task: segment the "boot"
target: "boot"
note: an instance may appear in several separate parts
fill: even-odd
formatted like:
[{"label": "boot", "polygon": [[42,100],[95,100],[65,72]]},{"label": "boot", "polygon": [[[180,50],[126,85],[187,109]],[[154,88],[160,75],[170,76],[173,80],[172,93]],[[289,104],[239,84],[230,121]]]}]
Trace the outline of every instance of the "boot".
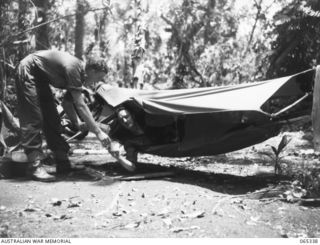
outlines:
[{"label": "boot", "polygon": [[58,161],[56,161],[56,173],[59,174],[67,174],[71,172],[72,172],[72,168],[69,160],[60,161],[62,160]]},{"label": "boot", "polygon": [[68,158],[68,153],[63,151],[57,151],[53,153],[55,162],[56,164],[56,173],[59,174],[67,174],[71,172],[71,166],[70,162]]},{"label": "boot", "polygon": [[84,168],[84,166],[73,166],[68,158],[68,154],[64,152],[55,152],[54,155],[55,160],[56,164],[56,173],[59,174],[68,174],[74,171],[81,170],[85,169]]},{"label": "boot", "polygon": [[28,176],[32,179],[37,181],[48,182],[52,182],[56,180],[55,176],[48,174],[44,167],[43,168],[41,160],[35,160],[31,165],[28,170]]},{"label": "boot", "polygon": [[68,174],[74,171],[78,171],[86,169],[85,168],[85,167],[81,165],[77,166],[72,166],[69,160],[60,161],[62,160],[58,161],[56,161],[57,165],[56,166],[56,173],[59,174]]}]

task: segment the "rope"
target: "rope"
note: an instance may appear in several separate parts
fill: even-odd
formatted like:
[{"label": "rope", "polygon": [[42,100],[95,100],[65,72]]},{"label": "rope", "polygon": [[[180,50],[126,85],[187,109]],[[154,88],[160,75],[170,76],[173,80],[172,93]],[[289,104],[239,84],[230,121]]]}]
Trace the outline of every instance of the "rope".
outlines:
[{"label": "rope", "polygon": [[272,112],[271,117],[274,118],[289,110],[298,104],[305,99],[310,95],[310,93],[306,93],[306,94],[293,103],[284,108],[276,113],[273,113]]}]

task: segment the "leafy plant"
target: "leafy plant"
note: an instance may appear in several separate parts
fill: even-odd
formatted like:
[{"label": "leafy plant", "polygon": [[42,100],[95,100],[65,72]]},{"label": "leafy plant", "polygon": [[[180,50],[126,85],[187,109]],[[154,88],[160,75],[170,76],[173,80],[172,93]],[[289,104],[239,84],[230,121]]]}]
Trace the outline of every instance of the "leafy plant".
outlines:
[{"label": "leafy plant", "polygon": [[284,76],[308,69],[318,63],[320,59],[319,52],[319,46],[318,42],[320,34],[319,21],[319,12],[320,8],[319,1],[314,0],[306,1],[293,0],[283,6],[274,16],[274,26],[271,32],[276,36],[271,46],[272,50],[268,63],[270,64],[267,74],[267,78]]},{"label": "leafy plant", "polygon": [[283,197],[285,198],[287,202],[291,202],[292,203],[297,201],[301,199],[302,198],[306,197],[307,193],[307,191],[301,182],[297,180],[294,180],[290,185],[287,191],[282,194]]},{"label": "leafy plant", "polygon": [[302,187],[307,190],[307,196],[310,197],[319,197],[320,193],[320,171],[319,166],[315,166],[315,165],[308,162],[304,163],[294,172],[293,177],[296,181],[300,183],[301,187]]},{"label": "leafy plant", "polygon": [[274,165],[275,174],[279,174],[282,173],[281,164],[281,162],[284,157],[284,155],[281,156],[281,154],[287,145],[290,143],[291,139],[286,135],[284,135],[281,140],[278,146],[277,147],[273,146],[271,146],[271,152],[263,152],[262,154],[266,155],[267,156],[273,161]]}]

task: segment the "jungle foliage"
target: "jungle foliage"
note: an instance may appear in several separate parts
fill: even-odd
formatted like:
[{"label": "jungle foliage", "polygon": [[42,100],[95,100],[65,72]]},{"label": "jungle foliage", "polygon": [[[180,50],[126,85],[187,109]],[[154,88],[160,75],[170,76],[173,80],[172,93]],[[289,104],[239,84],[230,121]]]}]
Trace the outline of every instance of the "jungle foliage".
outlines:
[{"label": "jungle foliage", "polygon": [[14,68],[23,57],[36,50],[53,48],[69,52],[82,59],[91,56],[100,56],[108,60],[111,69],[107,81],[122,86],[130,86],[134,67],[133,62],[136,57],[144,66],[146,88],[181,88],[211,86],[248,82],[286,75],[310,68],[319,63],[320,5],[317,0],[302,1],[296,0],[281,1],[277,0],[254,0],[246,2],[235,0],[199,0],[193,1],[181,0],[177,1],[133,0],[114,1],[110,0],[66,0],[1,0],[0,11],[0,62],[1,98],[8,102],[12,100],[10,91],[14,89]]}]

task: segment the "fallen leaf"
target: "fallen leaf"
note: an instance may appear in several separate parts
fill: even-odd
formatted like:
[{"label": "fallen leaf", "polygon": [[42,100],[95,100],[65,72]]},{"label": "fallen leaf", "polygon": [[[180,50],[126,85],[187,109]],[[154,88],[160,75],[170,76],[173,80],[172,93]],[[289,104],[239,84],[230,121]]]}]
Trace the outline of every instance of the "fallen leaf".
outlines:
[{"label": "fallen leaf", "polygon": [[115,212],[111,214],[114,215],[112,216],[118,217],[122,216],[122,213],[120,212]]},{"label": "fallen leaf", "polygon": [[61,215],[60,218],[61,220],[65,220],[73,218],[72,217],[68,215],[64,214],[65,215]]},{"label": "fallen leaf", "polygon": [[171,232],[178,233],[183,231],[187,231],[196,229],[200,229],[200,227],[198,226],[193,226],[191,227],[177,227],[170,229]]},{"label": "fallen leaf", "polygon": [[141,222],[139,221],[137,222],[131,223],[126,225],[125,227],[124,225],[124,228],[129,229],[134,229],[139,227]]},{"label": "fallen leaf", "polygon": [[81,205],[81,203],[79,202],[70,202],[67,207],[67,208],[71,208],[80,207]]},{"label": "fallen leaf", "polygon": [[188,218],[203,218],[205,215],[205,211],[195,211],[197,212],[190,213],[183,216],[183,217]]},{"label": "fallen leaf", "polygon": [[244,204],[239,204],[238,207],[243,210],[247,210],[251,208],[248,207]]},{"label": "fallen leaf", "polygon": [[52,198],[51,200],[51,204],[54,206],[61,206],[62,202],[62,201],[56,198]]},{"label": "fallen leaf", "polygon": [[27,207],[29,208],[24,209],[25,212],[36,212],[37,210],[33,208]]},{"label": "fallen leaf", "polygon": [[176,228],[169,230],[175,233],[178,233],[182,231],[183,231],[187,230],[184,228],[178,227],[180,228]]},{"label": "fallen leaf", "polygon": [[167,208],[164,208],[162,211],[157,214],[157,216],[159,216],[164,217],[168,215],[169,211]]},{"label": "fallen leaf", "polygon": [[52,215],[48,213],[44,215],[47,217],[52,217]]},{"label": "fallen leaf", "polygon": [[289,238],[287,233],[284,231],[280,231],[280,236],[283,238]]}]

